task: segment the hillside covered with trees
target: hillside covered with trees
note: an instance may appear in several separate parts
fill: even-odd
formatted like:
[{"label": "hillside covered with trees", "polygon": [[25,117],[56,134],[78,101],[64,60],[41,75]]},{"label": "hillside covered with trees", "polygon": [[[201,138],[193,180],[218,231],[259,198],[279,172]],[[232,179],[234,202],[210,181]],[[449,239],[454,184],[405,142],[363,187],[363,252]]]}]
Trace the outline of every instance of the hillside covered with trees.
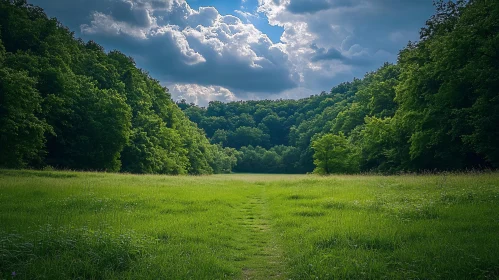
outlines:
[{"label": "hillside covered with trees", "polygon": [[215,172],[229,172],[236,160],[232,150],[210,144],[202,131],[189,121],[172,100],[167,90],[145,72],[137,68],[132,59],[117,51],[106,52],[96,43],[75,39],[73,34],[56,20],[47,18],[42,9],[29,5],[23,0],[10,1],[0,0],[0,166],[10,168],[39,168],[48,166],[64,169],[114,171],[137,173],[185,174],[209,174]]},{"label": "hillside covered with trees", "polygon": [[168,91],[146,72],[137,68],[133,59],[117,51],[106,52],[94,41],[84,42],[54,19],[49,19],[40,8],[29,5],[23,0],[0,0],[0,168],[42,168],[47,166],[63,169],[114,171],[137,173],[184,174],[207,174],[233,171],[263,173],[304,173],[314,171],[321,174],[366,172],[435,171],[499,168],[499,1],[477,0],[436,3],[437,11],[422,30],[420,40],[409,44],[400,52],[397,64],[387,63],[364,77],[334,87],[328,92],[298,100],[278,100],[244,101],[225,103],[214,101],[205,108],[181,101],[174,103]]},{"label": "hillside covered with trees", "polygon": [[314,168],[317,173],[347,173],[375,171],[389,173],[403,171],[438,171],[495,168],[499,167],[499,1],[472,0],[452,2],[436,2],[437,12],[421,30],[419,42],[411,42],[400,52],[397,64],[386,64],[377,70],[366,74],[364,78],[338,85],[329,92],[299,100],[278,100],[246,101],[226,103],[212,101],[206,109],[181,101],[178,105],[210,138],[211,143],[237,149],[238,162],[235,170],[239,172],[290,173],[312,172]]}]

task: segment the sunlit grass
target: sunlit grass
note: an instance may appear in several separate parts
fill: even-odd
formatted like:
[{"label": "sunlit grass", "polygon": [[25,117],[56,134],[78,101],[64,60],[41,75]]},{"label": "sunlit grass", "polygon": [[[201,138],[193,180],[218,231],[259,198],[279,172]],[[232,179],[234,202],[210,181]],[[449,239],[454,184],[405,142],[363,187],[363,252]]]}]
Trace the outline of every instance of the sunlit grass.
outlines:
[{"label": "sunlit grass", "polygon": [[70,278],[91,279],[318,279],[495,279],[499,277],[499,175],[495,173],[415,176],[342,176],[322,177],[302,175],[222,175],[199,177],[181,177],[124,175],[92,173],[17,171],[2,170],[0,174],[0,279],[66,279]]}]

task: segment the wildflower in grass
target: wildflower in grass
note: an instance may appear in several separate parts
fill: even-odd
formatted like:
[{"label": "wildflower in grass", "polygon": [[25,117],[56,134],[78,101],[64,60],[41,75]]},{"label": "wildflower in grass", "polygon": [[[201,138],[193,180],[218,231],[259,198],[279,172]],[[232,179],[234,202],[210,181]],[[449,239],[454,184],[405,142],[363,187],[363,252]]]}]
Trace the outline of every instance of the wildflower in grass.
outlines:
[{"label": "wildflower in grass", "polygon": [[13,276],[11,277],[15,277],[17,275],[15,271],[13,271],[11,275]]}]

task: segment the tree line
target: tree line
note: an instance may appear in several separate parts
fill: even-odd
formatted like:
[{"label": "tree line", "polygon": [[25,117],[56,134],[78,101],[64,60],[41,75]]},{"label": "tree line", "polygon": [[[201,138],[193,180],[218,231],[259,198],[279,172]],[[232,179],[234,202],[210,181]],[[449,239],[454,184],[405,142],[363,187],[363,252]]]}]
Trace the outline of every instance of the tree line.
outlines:
[{"label": "tree line", "polygon": [[106,53],[102,47],[93,41],[84,42],[54,19],[49,19],[41,8],[27,4],[25,0],[0,0],[0,168],[42,168],[48,166],[65,169],[108,171],[117,172],[175,174],[205,174],[230,172],[236,161],[235,150],[217,145],[210,144],[203,131],[190,121],[172,100],[168,90],[146,72],[137,68],[133,59],[117,51]]},{"label": "tree line", "polygon": [[391,173],[405,171],[441,171],[495,168],[499,166],[499,2],[486,0],[435,2],[436,12],[421,30],[419,42],[410,42],[400,53],[396,64],[387,63],[377,70],[366,74],[363,78],[340,84],[330,91],[299,100],[280,100],[244,101],[225,103],[213,101],[206,108],[180,101],[178,105],[192,121],[205,131],[212,144],[217,144],[237,150],[236,156],[238,160],[235,172],[292,173],[316,172],[321,174],[338,173],[373,172]]},{"label": "tree line", "polygon": [[115,171],[136,173],[185,174],[204,174],[230,172],[283,173],[350,173],[371,171],[389,173],[404,171],[481,169],[499,167],[499,2],[486,0],[436,2],[437,12],[422,29],[419,41],[409,43],[400,53],[396,64],[388,63],[358,79],[335,86],[330,91],[298,100],[275,100],[243,101],[226,103],[215,101],[205,108],[181,101],[174,103],[168,91],[146,72],[137,68],[133,59],[117,51],[106,52],[94,41],[84,42],[54,19],[49,19],[40,8],[27,4],[25,0],[0,0],[0,168],[42,168],[48,166],[64,169]]}]

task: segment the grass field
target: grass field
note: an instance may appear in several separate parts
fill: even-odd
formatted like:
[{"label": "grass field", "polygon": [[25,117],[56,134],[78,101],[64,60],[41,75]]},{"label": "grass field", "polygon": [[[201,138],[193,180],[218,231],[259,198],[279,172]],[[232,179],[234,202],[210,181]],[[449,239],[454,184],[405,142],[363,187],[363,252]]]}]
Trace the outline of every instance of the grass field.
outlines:
[{"label": "grass field", "polygon": [[0,170],[0,279],[290,279],[499,279],[499,173],[457,175],[399,176],[343,176],[321,177],[301,175],[222,175],[203,177],[142,176],[90,173],[17,171]]}]

